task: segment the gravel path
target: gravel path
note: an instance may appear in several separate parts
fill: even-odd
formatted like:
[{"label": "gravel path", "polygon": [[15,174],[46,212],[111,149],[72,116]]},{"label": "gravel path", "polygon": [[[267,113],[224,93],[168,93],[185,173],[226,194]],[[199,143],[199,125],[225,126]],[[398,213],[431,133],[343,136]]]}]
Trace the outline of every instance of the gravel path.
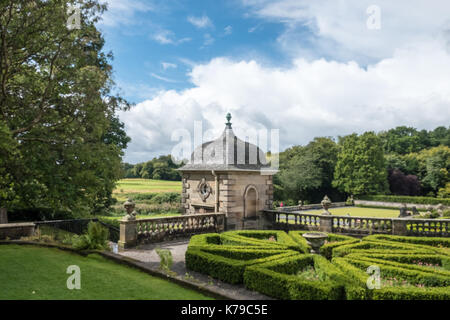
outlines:
[{"label": "gravel path", "polygon": [[256,292],[247,290],[243,285],[232,285],[199,273],[187,270],[185,264],[185,254],[189,242],[188,238],[187,240],[170,241],[155,244],[141,245],[134,249],[129,249],[125,251],[119,252],[119,254],[143,262],[151,268],[157,270],[159,267],[160,260],[154,248],[170,249],[173,259],[173,264],[171,270],[177,273],[178,275],[202,284],[211,289],[227,296],[233,297],[237,300],[271,300],[271,298]]}]

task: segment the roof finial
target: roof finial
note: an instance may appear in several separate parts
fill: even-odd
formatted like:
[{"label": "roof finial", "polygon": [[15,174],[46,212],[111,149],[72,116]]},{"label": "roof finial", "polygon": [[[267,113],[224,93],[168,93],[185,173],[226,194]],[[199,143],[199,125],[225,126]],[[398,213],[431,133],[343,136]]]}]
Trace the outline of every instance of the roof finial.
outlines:
[{"label": "roof finial", "polygon": [[226,125],[228,129],[229,129],[233,128],[231,126],[232,123],[230,122],[231,118],[231,114],[229,113],[227,113],[226,117],[227,121]]}]

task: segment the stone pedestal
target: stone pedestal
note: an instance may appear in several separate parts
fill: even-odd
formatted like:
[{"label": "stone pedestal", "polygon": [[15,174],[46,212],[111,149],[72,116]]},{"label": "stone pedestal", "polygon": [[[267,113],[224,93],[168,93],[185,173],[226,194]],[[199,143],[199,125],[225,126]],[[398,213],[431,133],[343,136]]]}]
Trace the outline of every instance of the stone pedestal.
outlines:
[{"label": "stone pedestal", "polygon": [[7,213],[7,209],[5,208],[0,208],[0,224],[4,224],[8,223]]},{"label": "stone pedestal", "polygon": [[325,215],[321,215],[320,218],[320,231],[323,232],[331,233],[332,231],[333,223],[332,219],[334,218],[331,216]]},{"label": "stone pedestal", "polygon": [[118,243],[119,249],[120,250],[122,250],[134,247],[137,245],[137,221],[135,220],[121,220],[120,223],[120,239]]},{"label": "stone pedestal", "polygon": [[392,234],[395,235],[400,235],[402,236],[407,235],[407,229],[406,225],[407,219],[392,219]]}]

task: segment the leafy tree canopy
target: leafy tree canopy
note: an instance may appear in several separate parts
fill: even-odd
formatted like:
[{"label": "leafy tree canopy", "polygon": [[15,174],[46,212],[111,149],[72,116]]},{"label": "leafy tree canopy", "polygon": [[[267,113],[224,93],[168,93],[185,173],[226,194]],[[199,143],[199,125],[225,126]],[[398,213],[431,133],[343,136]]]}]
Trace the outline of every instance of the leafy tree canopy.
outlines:
[{"label": "leafy tree canopy", "polygon": [[384,193],[387,189],[387,175],[382,144],[381,140],[374,132],[366,132],[360,136],[354,134],[347,136],[340,141],[340,151],[338,155],[334,175],[333,186],[344,192],[355,195]]},{"label": "leafy tree canopy", "polygon": [[[109,61],[113,56],[103,52],[104,38],[94,25],[106,8],[96,0],[79,1],[46,0],[8,0],[0,3],[0,121],[9,133],[11,147],[8,152],[17,152],[13,166],[9,166],[9,186],[14,185],[14,196],[3,197],[9,207],[44,207],[70,210],[77,214],[103,208],[109,204],[111,192],[115,182],[120,176],[120,164],[122,152],[129,140],[115,114],[117,110],[129,108],[127,101],[112,93],[114,86],[111,76],[112,69]],[[80,28],[67,28],[68,14],[68,5],[76,3],[80,6]],[[2,184],[2,195],[9,188]]]}]

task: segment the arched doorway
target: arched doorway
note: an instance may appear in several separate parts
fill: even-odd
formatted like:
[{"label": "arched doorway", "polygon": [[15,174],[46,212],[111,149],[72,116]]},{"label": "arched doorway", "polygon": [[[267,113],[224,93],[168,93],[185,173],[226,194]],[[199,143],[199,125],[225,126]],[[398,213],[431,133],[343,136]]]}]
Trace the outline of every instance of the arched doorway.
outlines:
[{"label": "arched doorway", "polygon": [[258,207],[257,206],[258,195],[255,187],[251,186],[249,186],[246,191],[244,197],[244,219],[256,219]]}]

